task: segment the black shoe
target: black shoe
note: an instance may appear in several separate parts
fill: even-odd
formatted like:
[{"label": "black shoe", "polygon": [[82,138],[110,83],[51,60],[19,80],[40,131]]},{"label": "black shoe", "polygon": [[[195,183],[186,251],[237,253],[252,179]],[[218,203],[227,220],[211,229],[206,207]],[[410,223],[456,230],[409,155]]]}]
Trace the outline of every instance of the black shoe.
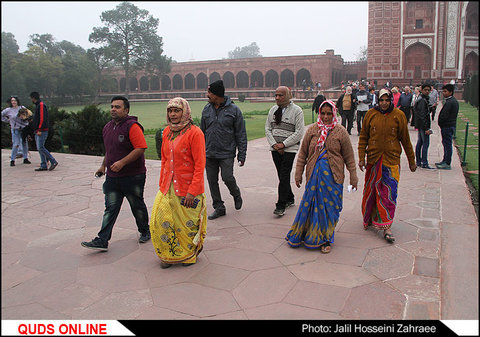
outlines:
[{"label": "black shoe", "polygon": [[427,164],[428,165],[422,165],[421,168],[424,169],[433,170],[437,170],[435,168],[431,167]]},{"label": "black shoe", "polygon": [[435,163],[435,166],[439,166],[440,164],[440,166],[446,163],[444,161],[440,161],[442,162]]},{"label": "black shoe", "polygon": [[294,201],[289,201],[288,203],[287,201],[285,208],[288,208],[294,206]]},{"label": "black shoe", "polygon": [[26,157],[23,162],[25,164],[31,164],[31,163]]},{"label": "black shoe", "polygon": [[147,232],[143,234],[142,233],[139,239],[139,243],[144,243],[150,240],[151,239],[151,235],[150,232]]},{"label": "black shoe", "polygon": [[13,159],[10,163],[11,168],[12,167],[15,166],[15,162]]},{"label": "black shoe", "polygon": [[46,171],[49,169],[41,167],[36,169],[34,170],[36,171]]},{"label": "black shoe", "polygon": [[234,197],[234,201],[235,209],[237,210],[241,209],[243,202],[241,195],[237,195],[239,196]]},{"label": "black shoe", "polygon": [[212,220],[226,215],[226,211],[225,209],[221,210],[222,209],[216,209],[215,211],[211,213],[208,217],[208,220]]},{"label": "black shoe", "polygon": [[58,163],[59,162],[56,162],[52,164],[51,165],[49,169],[49,171],[51,171],[55,169],[57,167]]},{"label": "black shoe", "polygon": [[283,208],[276,207],[276,208],[273,213],[274,214],[279,216],[283,216],[285,213],[285,209]]},{"label": "black shoe", "polygon": [[103,243],[103,242],[100,238],[96,237],[96,238],[89,242],[82,242],[81,245],[86,248],[101,251],[107,251],[108,249],[108,243]]}]

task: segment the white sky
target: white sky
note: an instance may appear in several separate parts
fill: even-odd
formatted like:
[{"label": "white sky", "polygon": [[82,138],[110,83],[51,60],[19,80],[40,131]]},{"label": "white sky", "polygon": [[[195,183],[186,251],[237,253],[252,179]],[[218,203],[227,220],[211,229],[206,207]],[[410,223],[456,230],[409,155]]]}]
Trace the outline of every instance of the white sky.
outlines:
[{"label": "white sky", "polygon": [[[257,42],[262,56],[279,56],[324,54],[326,49],[332,49],[346,61],[356,60],[361,48],[367,45],[368,19],[368,2],[307,2],[295,1],[255,2],[201,2],[131,1],[138,7],[149,11],[150,15],[160,20],[157,34],[163,38],[164,55],[171,57],[178,62],[212,60],[227,58],[229,51]],[[120,2],[116,1],[81,2],[73,1],[53,2],[1,1],[1,22],[2,32],[8,32],[14,35],[22,53],[26,50],[30,35],[51,33],[57,42],[66,40],[86,49],[97,46],[87,40],[94,27],[104,26],[99,18],[103,11],[115,9]]]}]

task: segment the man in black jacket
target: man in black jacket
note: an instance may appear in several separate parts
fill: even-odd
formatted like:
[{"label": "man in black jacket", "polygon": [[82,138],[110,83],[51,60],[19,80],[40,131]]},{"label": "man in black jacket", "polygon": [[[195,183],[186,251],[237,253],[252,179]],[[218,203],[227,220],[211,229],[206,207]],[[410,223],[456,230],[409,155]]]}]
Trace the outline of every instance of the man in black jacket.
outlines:
[{"label": "man in black jacket", "polygon": [[417,101],[414,106],[415,126],[418,130],[418,138],[415,152],[416,156],[417,166],[426,169],[435,169],[428,165],[428,157],[429,137],[433,132],[431,129],[430,110],[429,105],[429,94],[431,90],[431,86],[428,84],[423,84],[421,88],[421,97]]},{"label": "man in black jacket", "polygon": [[441,88],[445,101],[438,117],[438,124],[441,129],[442,142],[444,150],[443,160],[439,163],[434,163],[438,169],[451,169],[451,162],[453,150],[452,142],[456,127],[456,122],[459,109],[459,103],[453,95],[454,91],[454,85],[450,84],[447,84]]},{"label": "man in black jacket", "polygon": [[325,101],[325,96],[321,94],[321,91],[318,91],[318,93],[315,99],[314,100],[312,107],[312,112],[315,112],[317,115],[319,112],[319,108],[321,104]]},{"label": "man in black jacket", "polygon": [[228,189],[234,200],[235,209],[240,209],[243,202],[240,191],[233,173],[234,160],[238,148],[238,153],[237,158],[240,166],[244,165],[246,159],[247,141],[247,137],[244,119],[240,108],[233,103],[229,97],[224,95],[225,91],[222,79],[209,84],[207,93],[208,103],[204,108],[202,112],[201,123],[200,127],[205,136],[206,146],[206,170],[209,187],[213,203],[214,212],[208,216],[209,220],[215,219],[226,214],[226,209],[220,193],[218,181],[218,175],[221,169],[221,177]]}]

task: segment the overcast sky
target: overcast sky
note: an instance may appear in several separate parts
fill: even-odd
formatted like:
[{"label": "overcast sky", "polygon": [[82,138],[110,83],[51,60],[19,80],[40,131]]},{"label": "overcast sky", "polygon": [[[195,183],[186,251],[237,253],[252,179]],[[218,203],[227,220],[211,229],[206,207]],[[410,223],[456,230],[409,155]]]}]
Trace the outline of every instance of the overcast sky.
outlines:
[{"label": "overcast sky", "polygon": [[[262,56],[279,56],[324,54],[326,49],[332,49],[346,61],[356,60],[361,48],[367,45],[368,17],[368,2],[271,2],[199,2],[131,1],[138,7],[149,11],[150,15],[160,20],[157,34],[163,38],[164,54],[179,62],[211,60],[227,58],[229,51],[257,42]],[[26,50],[30,35],[51,33],[57,42],[65,40],[81,46],[86,49],[97,46],[87,40],[94,27],[104,26],[99,18],[103,11],[115,9],[120,2],[116,1],[80,2],[73,1],[55,2],[1,1],[2,32],[8,32],[14,35],[22,53]]]}]

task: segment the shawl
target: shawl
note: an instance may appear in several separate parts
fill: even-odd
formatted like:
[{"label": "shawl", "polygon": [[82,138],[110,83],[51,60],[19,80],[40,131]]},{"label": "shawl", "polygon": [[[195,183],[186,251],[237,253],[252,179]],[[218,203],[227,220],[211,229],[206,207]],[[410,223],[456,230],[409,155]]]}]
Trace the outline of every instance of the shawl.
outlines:
[{"label": "shawl", "polygon": [[[320,105],[318,118],[317,125],[319,128],[320,136],[317,142],[317,144],[316,149],[320,149],[323,147],[329,131],[335,127],[338,123],[337,116],[337,110],[336,106],[334,102],[330,100],[326,100]],[[321,118],[321,109],[324,104],[329,104],[332,108],[333,116],[332,123],[328,124],[324,124]]]},{"label": "shawl", "polygon": [[181,121],[177,124],[173,124],[168,115],[168,111],[166,117],[168,126],[170,127],[170,133],[167,135],[170,139],[175,133],[177,134],[185,129],[186,130],[193,122],[191,116],[191,110],[188,101],[183,98],[179,97],[175,97],[169,101],[167,105],[167,109],[172,107],[182,109],[183,113],[181,119]]}]

